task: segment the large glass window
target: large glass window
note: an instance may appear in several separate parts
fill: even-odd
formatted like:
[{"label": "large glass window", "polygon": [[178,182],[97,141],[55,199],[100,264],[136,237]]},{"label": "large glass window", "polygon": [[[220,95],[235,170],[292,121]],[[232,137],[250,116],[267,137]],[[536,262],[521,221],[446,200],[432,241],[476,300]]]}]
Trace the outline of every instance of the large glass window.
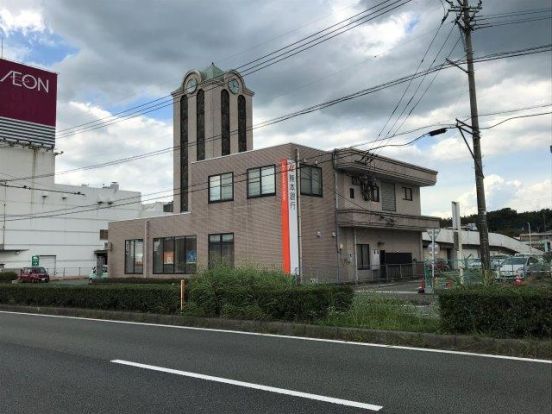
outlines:
[{"label": "large glass window", "polygon": [[247,151],[247,138],[246,129],[247,124],[246,101],[244,95],[239,95],[238,100],[238,148],[239,152]]},{"label": "large glass window", "polygon": [[180,211],[183,212],[188,210],[188,138],[188,95],[183,95],[180,100],[180,174]]},{"label": "large glass window", "polygon": [[248,198],[266,196],[275,194],[276,181],[275,172],[275,165],[249,169],[247,172],[248,176]]},{"label": "large glass window", "polygon": [[322,196],[322,170],[320,167],[301,165],[300,169],[301,183],[301,194],[304,195]]},{"label": "large glass window", "polygon": [[370,269],[370,253],[369,244],[357,244],[357,269],[359,270],[363,270]]},{"label": "large glass window", "polygon": [[226,155],[230,154],[230,121],[229,98],[229,94],[227,90],[223,89],[221,92],[221,155]]},{"label": "large glass window", "polygon": [[234,263],[234,233],[227,233],[225,234],[213,234],[209,235],[209,244],[208,248],[209,254],[209,267],[213,267],[219,265],[221,265],[233,267]]},{"label": "large glass window", "polygon": [[197,155],[197,160],[205,160],[205,115],[204,92],[201,88],[197,93],[196,99],[197,105],[196,119],[196,123],[197,131],[196,129],[197,137],[196,147]]},{"label": "large glass window", "polygon": [[197,244],[196,240],[196,236],[182,236],[176,237],[155,238],[153,242],[153,270],[154,274],[189,274],[196,273],[197,253],[196,248]]},{"label": "large glass window", "polygon": [[125,274],[139,274],[143,273],[143,240],[139,239],[134,240],[125,240]]},{"label": "large glass window", "polygon": [[209,202],[229,201],[233,200],[233,173],[226,173],[221,175],[209,176]]}]

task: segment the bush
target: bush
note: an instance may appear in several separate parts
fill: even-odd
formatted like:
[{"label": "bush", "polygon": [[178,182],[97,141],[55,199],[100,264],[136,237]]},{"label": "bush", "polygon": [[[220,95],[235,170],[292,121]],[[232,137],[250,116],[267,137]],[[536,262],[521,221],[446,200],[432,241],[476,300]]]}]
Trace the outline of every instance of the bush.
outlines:
[{"label": "bush", "polygon": [[0,272],[0,283],[11,283],[11,281],[16,280],[18,276],[19,275],[15,272]]},{"label": "bush", "polygon": [[254,319],[310,320],[325,317],[330,309],[345,310],[349,308],[353,297],[352,287],[347,286],[295,286],[292,279],[281,272],[261,270],[250,268],[241,268],[233,269],[217,268],[203,272],[197,277],[191,280],[190,285],[189,300],[203,309],[206,315]]},{"label": "bush", "polygon": [[109,277],[107,278],[93,279],[93,284],[180,284],[180,281],[185,278],[172,278],[168,279],[162,278],[148,278],[130,277],[126,278],[122,277],[115,277],[111,278]]},{"label": "bush", "polygon": [[111,310],[149,312],[156,313],[175,313],[179,308],[179,289],[169,286],[81,286],[77,287],[59,286],[42,286],[17,284],[18,285],[8,285],[0,287],[0,303],[21,305],[40,306],[72,307]]},{"label": "bush", "polygon": [[441,316],[441,328],[444,332],[453,333],[484,333],[499,337],[524,337],[528,336],[543,337],[552,337],[552,289],[521,287],[495,287],[484,287],[462,288],[439,292],[439,300]]},{"label": "bush", "polygon": [[321,325],[376,329],[409,331],[420,332],[435,332],[438,328],[438,319],[432,315],[433,311],[424,315],[411,303],[393,296],[375,293],[367,293],[355,295],[351,308],[343,313],[333,309],[329,314],[326,319],[320,321]]}]

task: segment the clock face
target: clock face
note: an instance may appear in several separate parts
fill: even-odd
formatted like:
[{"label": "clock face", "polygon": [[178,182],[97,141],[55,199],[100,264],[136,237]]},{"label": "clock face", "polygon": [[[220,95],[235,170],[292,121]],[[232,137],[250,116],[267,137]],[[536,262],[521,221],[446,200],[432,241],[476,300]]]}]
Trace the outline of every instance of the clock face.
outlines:
[{"label": "clock face", "polygon": [[239,84],[237,80],[235,79],[233,79],[228,82],[228,86],[230,90],[233,94],[237,94],[239,91]]},{"label": "clock face", "polygon": [[186,93],[194,93],[197,87],[197,80],[193,78],[190,78],[186,84]]}]

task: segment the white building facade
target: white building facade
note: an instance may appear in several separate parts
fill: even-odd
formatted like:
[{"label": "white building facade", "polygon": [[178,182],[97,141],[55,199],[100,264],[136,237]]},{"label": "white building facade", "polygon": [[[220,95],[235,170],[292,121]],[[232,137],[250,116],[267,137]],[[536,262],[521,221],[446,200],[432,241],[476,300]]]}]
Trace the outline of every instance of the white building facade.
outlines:
[{"label": "white building facade", "polygon": [[55,141],[57,85],[57,74],[18,63],[0,59],[0,270],[18,270],[24,266],[39,265],[47,268],[51,276],[86,276],[99,261],[107,263],[109,251],[107,230],[109,221],[126,220],[163,214],[163,202],[144,206],[139,192],[121,190],[116,182],[99,188],[61,184],[57,184],[55,178],[55,166],[56,162]]}]

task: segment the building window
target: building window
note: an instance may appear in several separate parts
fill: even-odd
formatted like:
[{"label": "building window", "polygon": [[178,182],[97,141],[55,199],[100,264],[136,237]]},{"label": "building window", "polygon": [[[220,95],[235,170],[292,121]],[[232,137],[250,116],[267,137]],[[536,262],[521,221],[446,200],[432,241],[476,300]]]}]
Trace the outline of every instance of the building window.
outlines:
[{"label": "building window", "polygon": [[135,240],[125,240],[125,274],[139,274],[143,273],[143,239],[137,239]]},{"label": "building window", "polygon": [[350,188],[349,192],[351,200],[352,199],[354,199],[354,188]]},{"label": "building window", "polygon": [[204,92],[201,88],[197,93],[196,99],[197,103],[196,123],[197,123],[197,138],[196,146],[197,156],[197,160],[205,160],[205,115],[204,96]]},{"label": "building window", "polygon": [[188,97],[184,94],[180,100],[180,189],[180,212],[188,211]]},{"label": "building window", "polygon": [[396,211],[396,201],[395,188],[395,184],[391,183],[383,182],[381,183],[382,201],[382,211]]},{"label": "building window", "polygon": [[226,155],[230,154],[231,147],[230,146],[230,122],[229,99],[229,94],[227,90],[223,89],[221,92],[221,155]]},{"label": "building window", "polygon": [[276,182],[275,169],[275,165],[253,168],[247,170],[247,192],[248,198],[275,195]]},{"label": "building window", "polygon": [[209,177],[209,202],[214,202],[229,201],[233,200],[233,173],[226,173]]},{"label": "building window", "polygon": [[407,187],[403,187],[403,200],[413,201],[412,194],[412,188]]},{"label": "building window", "polygon": [[371,186],[370,187],[370,197],[371,201],[375,202],[379,202],[380,200],[380,194],[379,187],[375,184]]},{"label": "building window", "polygon": [[182,236],[180,237],[175,237],[157,238],[153,240],[153,274],[189,274],[196,273],[197,259],[197,245],[196,236]]},{"label": "building window", "polygon": [[209,243],[208,247],[209,257],[209,267],[211,268],[220,265],[234,267],[234,233],[227,233],[225,234],[213,234],[209,235]]},{"label": "building window", "polygon": [[365,270],[370,269],[370,251],[369,244],[357,244],[357,269],[360,270]]},{"label": "building window", "polygon": [[301,194],[304,195],[318,196],[322,196],[322,170],[320,167],[301,165],[300,169],[301,183]]},{"label": "building window", "polygon": [[108,230],[106,229],[100,229],[99,236],[100,240],[108,240]]},{"label": "building window", "polygon": [[247,151],[247,145],[246,128],[247,122],[246,105],[246,101],[244,95],[239,95],[238,100],[238,148],[239,152]]}]

